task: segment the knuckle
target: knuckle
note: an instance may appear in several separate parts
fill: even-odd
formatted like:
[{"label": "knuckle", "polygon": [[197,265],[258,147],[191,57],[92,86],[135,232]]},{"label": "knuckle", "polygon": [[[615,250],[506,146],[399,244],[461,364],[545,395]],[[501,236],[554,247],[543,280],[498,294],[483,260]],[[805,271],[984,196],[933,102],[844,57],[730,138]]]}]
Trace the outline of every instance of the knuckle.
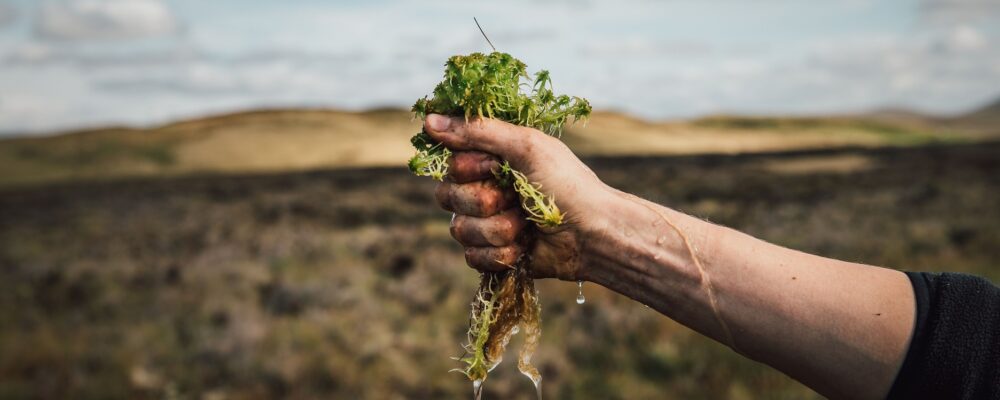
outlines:
[{"label": "knuckle", "polygon": [[464,253],[467,265],[476,269],[482,269],[480,265],[478,265],[478,248],[470,247],[466,247]]},{"label": "knuckle", "polygon": [[478,217],[489,217],[497,212],[502,204],[503,194],[493,181],[478,181],[473,183],[463,184],[456,184],[450,195],[450,206],[458,213]]},{"label": "knuckle", "polygon": [[481,136],[484,129],[484,124],[483,119],[479,118],[463,121],[456,127],[455,132],[457,133],[464,148],[474,148],[474,139]]},{"label": "knuckle", "polygon": [[519,216],[507,213],[494,219],[490,225],[489,236],[494,243],[504,245],[513,243],[520,230],[516,221],[514,218],[519,218]]},{"label": "knuckle", "polygon": [[484,214],[484,216],[491,214],[496,210],[499,203],[499,192],[495,187],[491,187],[491,185],[486,185],[485,188],[477,193],[477,205],[480,212]]},{"label": "knuckle", "polygon": [[452,193],[453,185],[448,182],[440,182],[435,189],[435,198],[439,205],[441,207],[447,211],[454,211],[454,208],[452,204]]},{"label": "knuckle", "polygon": [[462,226],[465,222],[466,217],[459,215],[455,215],[452,219],[449,227],[449,231],[452,237],[457,241],[462,242],[461,236],[462,238],[463,228]]},{"label": "knuckle", "polygon": [[508,244],[505,233],[503,228],[504,222],[493,219],[482,230],[482,235],[486,241],[495,246],[500,246]]},{"label": "knuckle", "polygon": [[495,270],[493,263],[489,257],[488,252],[489,248],[467,247],[465,251],[465,256],[467,264],[475,269],[488,271]]},{"label": "knuckle", "polygon": [[496,260],[501,262],[506,265],[513,265],[517,260],[520,254],[519,247],[511,245],[499,248],[500,252],[497,255]]},{"label": "knuckle", "polygon": [[494,246],[502,246],[510,243],[505,238],[503,232],[498,227],[498,222],[491,219],[481,226],[478,233],[482,237],[484,242]]},{"label": "knuckle", "polygon": [[[514,221],[505,218],[499,232],[503,240],[509,243],[513,243],[524,225]],[[516,218],[520,218],[519,216]]]},{"label": "knuckle", "polygon": [[548,136],[532,129],[526,129],[520,133],[515,141],[515,145],[521,149],[518,153],[524,162],[530,160],[539,147],[544,146],[544,142],[548,137]]},{"label": "knuckle", "polygon": [[454,153],[449,161],[450,166],[448,176],[450,181],[456,183],[465,183],[492,178],[494,169],[498,168],[499,164],[496,158],[490,154],[477,151],[462,151]]},{"label": "knuckle", "polygon": [[493,246],[499,248],[514,244],[521,229],[519,222],[520,217],[518,213],[508,211],[502,214],[483,218],[471,216],[456,215],[449,226],[452,237],[465,246]]},{"label": "knuckle", "polygon": [[483,226],[482,219],[474,217],[458,216],[453,221],[450,227],[450,232],[453,238],[465,246],[482,246],[497,245],[489,237],[487,232],[484,231]]},{"label": "knuckle", "polygon": [[480,153],[484,155],[477,164],[477,171],[479,176],[485,177],[489,177],[493,176],[493,171],[499,168],[499,162],[496,157],[484,153]]},{"label": "knuckle", "polygon": [[511,245],[506,247],[467,247],[465,250],[465,256],[467,264],[476,269],[484,271],[502,271],[509,268],[517,259],[519,255],[519,251]]}]

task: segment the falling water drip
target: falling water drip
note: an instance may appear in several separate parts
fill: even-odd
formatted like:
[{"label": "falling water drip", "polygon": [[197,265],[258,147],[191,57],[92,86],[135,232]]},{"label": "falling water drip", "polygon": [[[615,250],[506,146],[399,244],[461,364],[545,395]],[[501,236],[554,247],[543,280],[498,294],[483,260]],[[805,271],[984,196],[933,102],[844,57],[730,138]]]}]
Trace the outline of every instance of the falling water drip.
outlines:
[{"label": "falling water drip", "polygon": [[583,283],[582,281],[577,281],[578,285],[578,295],[576,299],[576,303],[579,304],[584,304],[586,300],[582,291],[582,287]]}]

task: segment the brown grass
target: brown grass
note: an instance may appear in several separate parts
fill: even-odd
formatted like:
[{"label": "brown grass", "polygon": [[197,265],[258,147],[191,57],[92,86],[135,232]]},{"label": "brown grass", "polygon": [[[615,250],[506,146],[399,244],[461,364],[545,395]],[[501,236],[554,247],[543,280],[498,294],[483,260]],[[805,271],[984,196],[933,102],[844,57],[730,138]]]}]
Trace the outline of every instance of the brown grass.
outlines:
[{"label": "brown grass", "polygon": [[[460,248],[448,235],[448,214],[433,206],[432,183],[397,168],[108,181],[4,189],[0,200],[0,398],[162,398],[170,392],[185,398],[461,398],[472,394],[466,377],[446,371],[459,365],[448,358],[459,354],[477,274],[465,267]],[[978,273],[998,281],[1000,198],[1000,142],[974,145],[804,152],[734,156],[640,157],[600,157],[587,160],[609,185],[784,245],[827,256],[913,270],[945,270]],[[589,284],[584,286],[586,305],[575,305],[575,283],[538,281],[544,313],[542,342],[533,360],[541,370],[547,399],[774,398],[816,398],[808,389],[757,363],[751,362],[634,302]],[[492,372],[486,398],[532,398],[533,390],[510,361]],[[856,159],[868,160],[865,168],[808,168],[789,174],[766,167]]]},{"label": "brown grass", "polygon": [[[402,165],[413,153],[407,139],[420,129],[419,121],[413,121],[410,113],[402,110],[385,109],[365,112],[344,112],[332,110],[264,110],[196,119],[147,129],[113,128],[69,133],[47,137],[0,140],[0,186],[29,185],[50,182],[113,179],[132,176],[173,176],[206,173],[284,172],[317,169]],[[691,121],[651,122],[614,112],[597,112],[586,127],[573,127],[566,132],[564,139],[577,153],[589,156],[614,155],[659,155],[760,152],[854,146],[868,147],[917,145],[938,142],[980,141],[998,137],[1000,131],[965,130],[937,124],[870,117],[812,118],[714,117]]]}]

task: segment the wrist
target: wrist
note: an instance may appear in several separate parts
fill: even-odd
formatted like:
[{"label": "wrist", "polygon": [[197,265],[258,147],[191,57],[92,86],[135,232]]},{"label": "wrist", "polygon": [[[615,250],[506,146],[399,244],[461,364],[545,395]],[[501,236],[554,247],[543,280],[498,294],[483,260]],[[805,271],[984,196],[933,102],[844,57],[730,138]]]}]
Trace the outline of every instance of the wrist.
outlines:
[{"label": "wrist", "polygon": [[591,240],[583,246],[587,263],[581,272],[583,279],[596,283],[640,302],[678,321],[712,337],[721,339],[727,336],[716,321],[712,296],[707,288],[703,265],[706,261],[700,249],[707,247],[709,238],[719,234],[720,228],[684,214],[616,190],[618,199],[605,212],[605,220],[595,232],[588,236]]},{"label": "wrist", "polygon": [[[703,241],[707,224],[670,209],[617,190],[609,188],[609,195],[600,209],[597,217],[583,235],[584,241],[581,245],[584,263],[581,269],[581,278],[626,294],[634,285],[633,279],[645,282],[687,282],[697,286],[701,276],[693,264],[680,232],[690,239],[696,239],[699,244]],[[680,231],[674,230],[675,225]]]}]

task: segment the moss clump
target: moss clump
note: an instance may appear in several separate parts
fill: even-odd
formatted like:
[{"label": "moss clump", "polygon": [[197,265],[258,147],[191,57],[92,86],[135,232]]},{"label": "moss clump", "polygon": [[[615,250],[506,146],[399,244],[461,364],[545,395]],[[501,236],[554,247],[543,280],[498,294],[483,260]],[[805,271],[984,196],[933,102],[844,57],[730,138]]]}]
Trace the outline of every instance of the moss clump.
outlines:
[{"label": "moss clump", "polygon": [[[547,134],[558,137],[568,122],[585,121],[591,113],[591,107],[586,99],[554,94],[549,73],[543,70],[531,77],[527,74],[525,64],[506,53],[494,52],[489,54],[475,53],[450,57],[445,66],[444,78],[435,88],[432,96],[418,99],[411,110],[421,119],[432,113],[468,119],[475,117],[496,119],[541,130]],[[518,359],[518,368],[537,385],[542,377],[530,362],[540,336],[540,306],[533,280],[527,267],[530,263],[527,256],[522,256],[508,271],[483,273],[472,307],[465,355],[458,359],[465,367],[457,369],[472,380],[482,382],[492,368],[499,364],[510,338],[520,330],[526,337]],[[540,184],[531,183],[525,175],[504,162],[494,174],[501,183],[511,187],[519,194],[526,218],[539,226],[552,227],[560,225],[564,218],[553,196],[542,193]],[[450,151],[421,131],[410,140],[418,152],[409,160],[409,169],[417,175],[442,180],[447,174]]]},{"label": "moss clump", "polygon": [[[587,99],[554,94],[549,72],[544,70],[537,72],[533,80],[527,74],[525,64],[506,53],[494,52],[488,55],[476,52],[466,56],[453,56],[446,62],[444,80],[435,87],[432,98],[425,97],[414,103],[413,110],[420,119],[428,114],[433,113],[470,118],[474,116],[494,118],[518,125],[532,127],[551,135],[558,136],[569,118],[584,119],[590,116],[591,108]],[[521,92],[524,87],[532,88],[527,92]]]},{"label": "moss clump", "polygon": [[[434,88],[433,97],[425,97],[417,100],[412,109],[416,116],[422,119],[431,113],[453,116],[494,118],[519,125],[535,128],[554,136],[559,136],[568,121],[585,121],[591,113],[591,107],[587,99],[554,94],[549,72],[544,70],[537,72],[532,80],[527,73],[525,64],[506,53],[494,52],[487,55],[480,53],[451,57],[445,65],[444,79]],[[543,196],[538,185],[528,181],[527,177],[505,164],[497,174],[501,182],[510,182],[521,196],[523,207],[533,222],[550,227],[559,225],[563,218],[552,196]],[[418,152],[409,160],[409,169],[417,175],[442,180],[447,173],[447,161],[452,152],[435,142],[427,133],[420,132],[410,140]]]}]

